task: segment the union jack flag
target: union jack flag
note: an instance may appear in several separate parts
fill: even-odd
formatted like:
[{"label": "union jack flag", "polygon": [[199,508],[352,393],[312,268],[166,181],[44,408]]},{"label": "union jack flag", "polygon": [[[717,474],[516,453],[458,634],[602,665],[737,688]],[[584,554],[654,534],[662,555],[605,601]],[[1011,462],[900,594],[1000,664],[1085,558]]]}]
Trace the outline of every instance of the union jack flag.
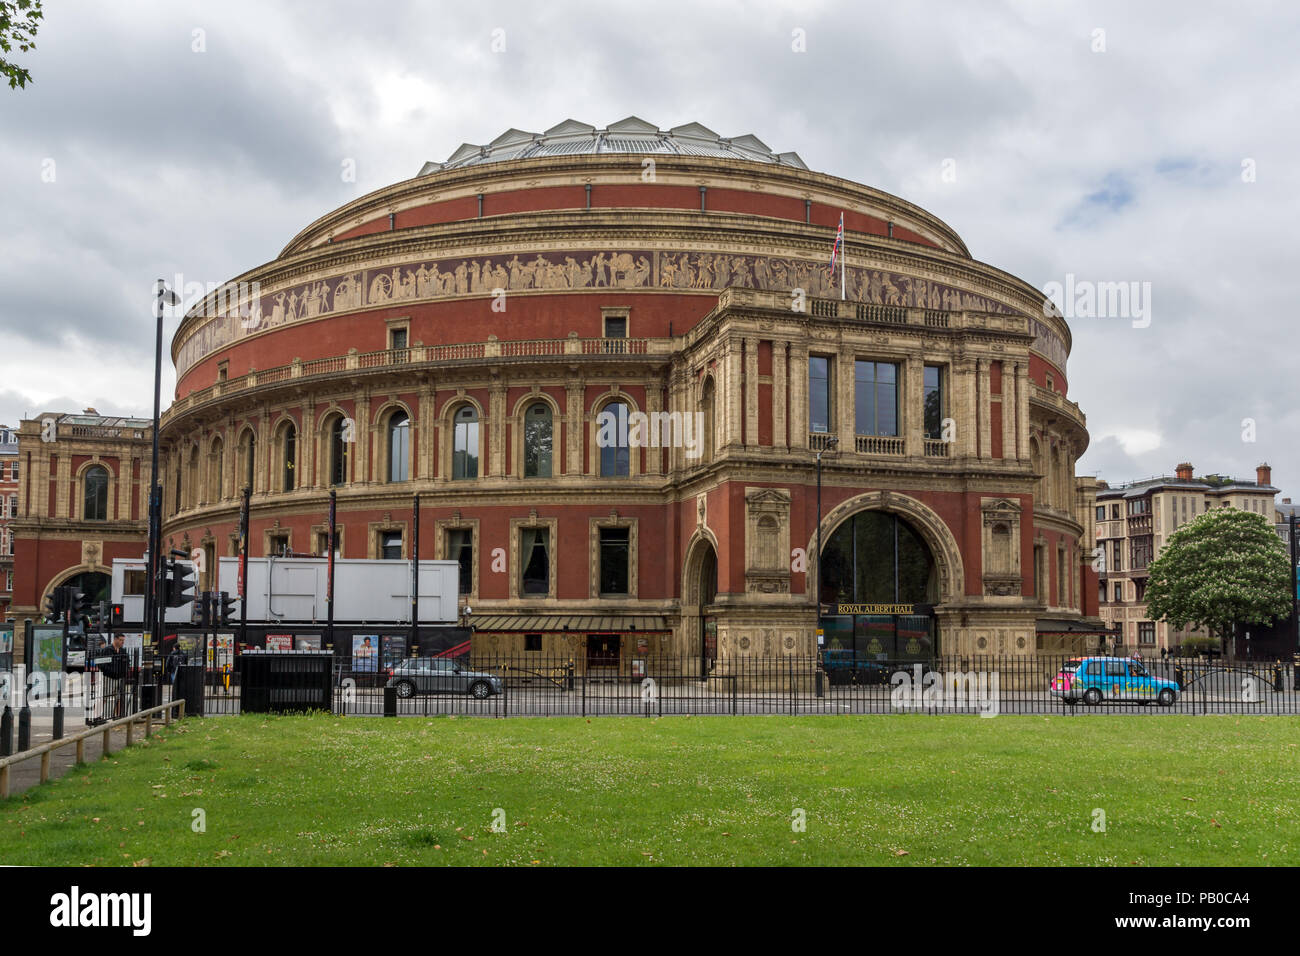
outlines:
[{"label": "union jack flag", "polygon": [[838,257],[842,252],[844,237],[844,220],[842,212],[833,248],[832,255],[830,262],[830,267],[832,274]]}]

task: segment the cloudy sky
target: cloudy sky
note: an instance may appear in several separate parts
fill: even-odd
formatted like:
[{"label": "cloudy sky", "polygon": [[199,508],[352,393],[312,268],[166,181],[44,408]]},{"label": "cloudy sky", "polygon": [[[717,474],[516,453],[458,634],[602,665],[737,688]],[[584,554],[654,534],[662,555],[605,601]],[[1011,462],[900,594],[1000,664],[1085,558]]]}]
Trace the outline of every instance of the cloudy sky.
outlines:
[{"label": "cloudy sky", "polygon": [[[1286,495],[1300,490],[1300,425],[1292,335],[1295,225],[1299,219],[1300,8],[1284,3],[800,2],[517,3],[163,2],[47,0],[36,52],[16,58],[34,73],[27,90],[0,89],[0,423],[50,409],[145,415],[151,413],[153,329],[150,292],[156,277],[218,283],[272,258],[301,227],[347,200],[417,173],[423,161],[444,159],[463,142],[485,143],[509,127],[540,131],[570,117],[602,126],[631,114],[666,128],[696,120],[726,136],[754,133],[776,151],[796,150],[811,168],[876,186],[927,208],[959,231],[973,254],[1034,284],[1137,282],[1147,314],[1074,317],[1069,394],[1087,413],[1093,444],[1078,469],[1115,482],[1171,472],[1176,462],[1245,477],[1267,459]],[[340,175],[346,161],[355,162],[355,183]],[[165,370],[164,405],[175,381]]]}]

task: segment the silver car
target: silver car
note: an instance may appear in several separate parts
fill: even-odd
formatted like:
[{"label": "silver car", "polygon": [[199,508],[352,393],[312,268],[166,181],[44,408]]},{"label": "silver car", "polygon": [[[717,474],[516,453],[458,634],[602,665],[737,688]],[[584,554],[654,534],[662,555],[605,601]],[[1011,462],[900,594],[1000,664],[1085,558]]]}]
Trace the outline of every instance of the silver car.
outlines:
[{"label": "silver car", "polygon": [[418,695],[447,694],[468,694],[480,700],[503,692],[503,684],[500,678],[491,674],[467,669],[457,661],[443,658],[409,658],[394,667],[386,686],[395,688],[399,698],[408,699]]}]

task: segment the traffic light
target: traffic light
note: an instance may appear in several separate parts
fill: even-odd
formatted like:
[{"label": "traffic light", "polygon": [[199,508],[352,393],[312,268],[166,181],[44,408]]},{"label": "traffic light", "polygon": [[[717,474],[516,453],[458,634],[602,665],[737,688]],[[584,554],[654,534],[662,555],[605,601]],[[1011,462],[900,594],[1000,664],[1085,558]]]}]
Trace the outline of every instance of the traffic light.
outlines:
[{"label": "traffic light", "polygon": [[68,608],[70,612],[70,622],[74,624],[90,617],[93,606],[91,596],[86,592],[73,588],[69,588]]},{"label": "traffic light", "polygon": [[67,609],[68,595],[68,588],[63,585],[54,589],[44,602],[43,613],[47,622],[57,622],[61,620]]},{"label": "traffic light", "polygon": [[195,597],[192,612],[191,623],[205,627],[211,626],[212,621],[212,609],[214,602],[214,595],[209,592],[202,592]]},{"label": "traffic light", "polygon": [[194,600],[194,574],[192,566],[175,561],[169,561],[167,569],[165,588],[165,603],[168,608],[180,607]]},{"label": "traffic light", "polygon": [[106,601],[101,601],[90,610],[89,620],[89,632],[94,633],[102,633],[110,628],[109,608],[109,603]]},{"label": "traffic light", "polygon": [[238,602],[238,597],[232,597],[228,592],[222,592],[217,596],[218,600],[218,611],[217,615],[220,627],[225,627],[230,625],[232,616],[234,613],[234,607]]},{"label": "traffic light", "polygon": [[113,604],[111,607],[111,624],[116,625],[120,625],[124,623],[124,604]]}]

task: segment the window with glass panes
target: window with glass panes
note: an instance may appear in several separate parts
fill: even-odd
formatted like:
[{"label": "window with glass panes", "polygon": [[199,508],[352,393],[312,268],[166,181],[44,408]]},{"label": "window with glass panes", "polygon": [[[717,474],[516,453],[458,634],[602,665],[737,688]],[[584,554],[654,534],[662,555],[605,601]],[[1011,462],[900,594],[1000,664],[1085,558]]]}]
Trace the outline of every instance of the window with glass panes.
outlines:
[{"label": "window with glass panes", "polygon": [[473,584],[473,533],[471,528],[461,528],[447,531],[448,559],[458,561],[458,593],[463,594],[471,594]]},{"label": "window with glass panes", "polygon": [[831,395],[830,390],[830,359],[824,356],[810,356],[808,372],[809,382],[809,432],[830,432]]},{"label": "window with glass panes", "polygon": [[385,531],[380,533],[380,558],[388,560],[400,560],[402,556],[402,531]]},{"label": "window with glass panes", "polygon": [[938,440],[943,439],[943,420],[946,412],[944,390],[945,380],[944,369],[940,366],[928,365],[924,367],[923,406],[925,439]]},{"label": "window with glass panes", "polygon": [[898,366],[891,363],[867,361],[856,361],[855,366],[855,428],[858,435],[898,436],[898,413],[897,404]]},{"label": "window with glass panes", "polygon": [[625,527],[618,528],[601,528],[599,532],[600,540],[599,545],[600,567],[599,590],[601,594],[627,594],[629,589],[629,529]]}]

